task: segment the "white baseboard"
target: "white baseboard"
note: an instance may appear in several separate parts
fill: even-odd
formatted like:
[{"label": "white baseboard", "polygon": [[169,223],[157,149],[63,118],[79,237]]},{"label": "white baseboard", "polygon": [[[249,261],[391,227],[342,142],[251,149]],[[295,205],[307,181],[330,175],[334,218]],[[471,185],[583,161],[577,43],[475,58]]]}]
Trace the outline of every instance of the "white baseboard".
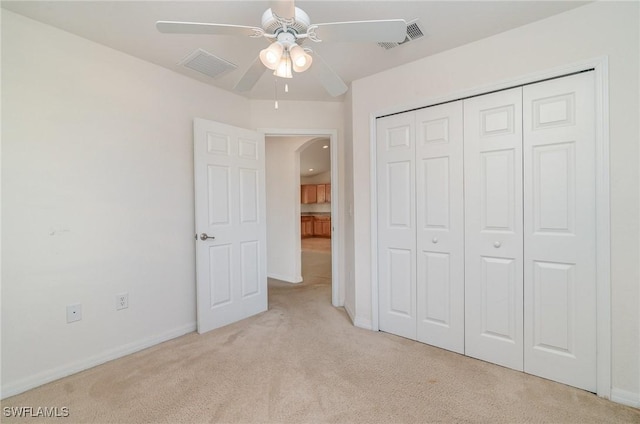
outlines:
[{"label": "white baseboard", "polygon": [[354,326],[365,329],[370,330],[372,330],[372,324],[371,320],[356,316],[351,309],[349,305],[348,306],[345,301],[344,307],[343,306]]},{"label": "white baseboard", "polygon": [[20,380],[5,384],[3,381],[0,399],[4,399],[8,397],[13,396],[42,385],[79,372],[145,349],[158,344],[181,336],[196,331],[196,323],[194,322],[158,335],[112,349],[106,351],[94,356],[24,378]]},{"label": "white baseboard", "polygon": [[640,408],[640,394],[628,391],[615,388],[612,388],[611,393],[611,400],[614,402],[637,408]]},{"label": "white baseboard", "polygon": [[302,276],[294,277],[290,276],[286,276],[270,273],[268,273],[267,277],[270,278],[275,279],[286,282],[293,283],[299,283],[303,282],[303,280]]},{"label": "white baseboard", "polygon": [[356,316],[354,321],[353,321],[355,326],[361,328],[369,330],[373,330],[372,322],[370,319],[366,319],[358,316]]},{"label": "white baseboard", "polygon": [[354,321],[355,323],[354,315],[349,305],[346,304],[346,301],[345,304],[343,306],[349,317],[353,325]]}]

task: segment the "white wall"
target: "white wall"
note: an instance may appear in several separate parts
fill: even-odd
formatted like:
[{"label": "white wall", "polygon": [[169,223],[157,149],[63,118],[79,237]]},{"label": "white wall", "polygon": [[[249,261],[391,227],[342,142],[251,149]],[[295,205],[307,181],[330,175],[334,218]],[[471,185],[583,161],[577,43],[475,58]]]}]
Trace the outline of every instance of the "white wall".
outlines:
[{"label": "white wall", "polygon": [[298,229],[300,218],[299,154],[298,149],[314,137],[266,137],[266,173],[267,241],[267,273],[269,277],[293,283],[298,283],[302,281],[300,252],[300,233]]},{"label": "white wall", "polygon": [[380,112],[404,106],[416,106],[428,99],[434,99],[573,63],[608,55],[609,63],[611,170],[611,188],[612,342],[613,395],[620,401],[640,405],[640,356],[639,301],[640,297],[639,194],[636,187],[640,180],[638,171],[639,145],[639,4],[635,2],[597,2],[556,16],[357,81],[352,84],[353,136],[353,173],[354,213],[357,218],[353,221],[355,281],[353,287],[347,287],[347,293],[354,289],[355,323],[365,326],[372,321],[370,210],[370,117]]},{"label": "white wall", "polygon": [[[198,117],[249,127],[247,100],[4,10],[2,20],[2,397],[7,396],[50,380],[195,329],[194,239],[192,118]],[[83,320],[66,324],[66,304],[82,303]],[[115,295],[121,292],[129,292],[129,309],[115,311]]]},{"label": "white wall", "polygon": [[354,324],[367,327],[356,320],[355,309],[355,283],[354,279],[355,273],[354,220],[353,213],[355,193],[354,192],[354,163],[353,134],[353,99],[351,88],[345,95],[345,126],[344,149],[345,176],[344,180],[345,192],[346,192],[344,210],[345,208],[344,231],[344,257],[345,267],[344,271],[345,281],[345,288],[344,307]]}]

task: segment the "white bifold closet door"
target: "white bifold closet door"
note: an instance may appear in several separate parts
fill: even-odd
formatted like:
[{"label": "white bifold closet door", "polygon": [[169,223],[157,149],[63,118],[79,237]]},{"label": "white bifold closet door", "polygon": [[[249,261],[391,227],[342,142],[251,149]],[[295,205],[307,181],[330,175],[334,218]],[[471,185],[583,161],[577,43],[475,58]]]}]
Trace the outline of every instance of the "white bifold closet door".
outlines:
[{"label": "white bifold closet door", "polygon": [[591,391],[596,391],[596,274],[594,76],[591,71],[464,100],[465,138],[465,354]]},{"label": "white bifold closet door", "polygon": [[470,356],[519,370],[523,370],[523,250],[522,169],[522,87],[464,100],[465,221],[465,354]]},{"label": "white bifold closet door", "polygon": [[526,372],[595,392],[597,387],[596,344],[596,246],[595,115],[595,81],[593,71],[523,87],[524,131],[524,314],[525,320],[524,367]]},{"label": "white bifold closet door", "polygon": [[417,340],[426,343],[464,354],[464,270],[463,157],[462,102],[458,101],[416,111],[416,133],[417,265],[416,291],[417,301]]},{"label": "white bifold closet door", "polygon": [[377,150],[379,328],[385,331],[591,391],[596,391],[596,310],[595,83],[593,71],[577,74],[377,119]]},{"label": "white bifold closet door", "polygon": [[377,174],[378,196],[378,269],[379,291],[379,324],[380,330],[412,339],[416,339],[416,251],[415,186],[415,112],[409,112],[382,118],[377,120]]},{"label": "white bifold closet door", "polygon": [[464,258],[462,101],[427,108],[416,112],[410,112],[377,119],[378,248],[379,300],[379,325],[382,330],[460,353],[464,353]]}]

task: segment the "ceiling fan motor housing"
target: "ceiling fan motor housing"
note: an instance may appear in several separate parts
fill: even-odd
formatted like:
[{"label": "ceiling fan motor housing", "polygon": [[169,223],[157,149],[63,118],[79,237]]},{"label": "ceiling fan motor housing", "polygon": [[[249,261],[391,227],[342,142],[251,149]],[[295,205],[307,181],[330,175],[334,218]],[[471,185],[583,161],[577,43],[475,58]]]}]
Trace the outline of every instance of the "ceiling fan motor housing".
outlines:
[{"label": "ceiling fan motor housing", "polygon": [[294,35],[307,33],[307,29],[311,24],[309,16],[304,11],[297,7],[295,7],[295,15],[293,18],[293,22],[286,18],[278,17],[274,15],[271,9],[267,9],[263,14],[262,19],[262,27],[267,34],[274,34],[278,32],[278,30],[282,28],[284,23],[286,22],[287,30],[290,33],[292,29]]}]

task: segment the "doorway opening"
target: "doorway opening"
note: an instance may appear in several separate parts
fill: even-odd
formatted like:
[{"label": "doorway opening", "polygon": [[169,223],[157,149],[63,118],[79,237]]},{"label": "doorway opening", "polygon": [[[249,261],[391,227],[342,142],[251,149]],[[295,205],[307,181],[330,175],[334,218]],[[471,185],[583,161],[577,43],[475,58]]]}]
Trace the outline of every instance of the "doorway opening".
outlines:
[{"label": "doorway opening", "polygon": [[[338,255],[339,225],[338,203],[339,197],[337,171],[337,132],[333,130],[263,130],[266,142],[267,232],[267,277],[291,283],[302,283],[303,267],[313,267],[313,272],[323,273],[331,284],[331,303],[335,306],[342,306],[344,298],[338,277],[339,261]],[[303,199],[303,186],[309,186],[307,190],[315,189],[315,199],[307,197]],[[327,164],[320,167],[317,156],[323,156]],[[320,150],[320,155],[314,153],[316,149]]]},{"label": "doorway opening", "polygon": [[329,138],[322,137],[311,139],[299,148],[300,190],[301,263],[303,279],[312,280],[316,283],[323,284],[331,284],[331,241],[332,235],[331,194],[331,160]]}]

